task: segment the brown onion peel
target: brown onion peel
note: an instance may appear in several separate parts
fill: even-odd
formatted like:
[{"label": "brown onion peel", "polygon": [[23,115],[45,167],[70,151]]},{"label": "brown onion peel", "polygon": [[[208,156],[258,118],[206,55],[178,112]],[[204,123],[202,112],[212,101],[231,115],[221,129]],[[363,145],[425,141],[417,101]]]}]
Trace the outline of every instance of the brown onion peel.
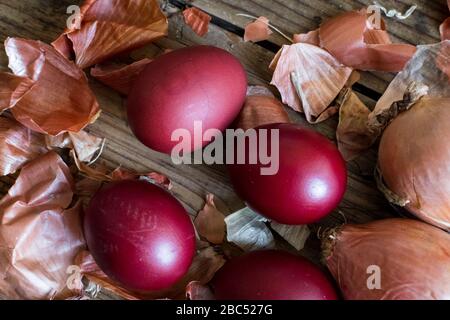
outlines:
[{"label": "brown onion peel", "polygon": [[[360,225],[345,225],[339,228],[328,230],[322,242],[324,260],[341,289],[344,298],[348,300],[416,300],[430,299],[447,300],[450,296],[450,275],[447,271],[450,267],[450,235],[428,224],[414,220],[406,219],[387,219]],[[376,281],[379,274],[380,283]]]},{"label": "brown onion peel", "polygon": [[194,220],[194,224],[199,235],[201,236],[211,243],[216,245],[222,244],[225,238],[225,232],[226,228],[225,221],[225,217],[223,213],[217,209],[214,200],[214,195],[209,193],[206,197],[206,202],[204,208],[199,212]]},{"label": "brown onion peel", "polygon": [[212,18],[209,14],[195,7],[191,7],[183,11],[183,15],[185,23],[199,36],[201,37],[205,36],[208,32],[209,28],[209,24]]},{"label": "brown onion peel", "polygon": [[86,0],[81,7],[81,24],[79,29],[75,28],[68,29],[52,44],[62,55],[67,56],[73,49],[76,64],[82,69],[105,61],[114,56],[136,49],[168,34],[168,21],[160,8],[157,0],[112,0],[108,1]]},{"label": "brown onion peel", "polygon": [[270,90],[266,87],[260,86],[249,86],[247,92],[247,97],[244,105],[239,115],[234,123],[234,127],[246,130],[268,124],[275,123],[289,123],[290,121],[288,114],[284,108],[283,104],[278,99],[274,97]]},{"label": "brown onion peel", "polygon": [[332,18],[322,24],[319,29],[320,46],[328,51],[338,60],[345,65],[360,70],[370,70],[394,72],[400,71],[411,58],[414,54],[416,50],[415,46],[407,44],[391,44],[385,28],[383,20],[379,28],[375,30],[368,22],[368,16],[366,8],[359,11],[350,11]]},{"label": "brown onion peel", "polygon": [[24,165],[47,151],[45,147],[44,137],[23,126],[13,119],[10,119],[2,116],[0,119],[0,175],[3,176],[14,173]]},{"label": "brown onion peel", "polygon": [[3,274],[0,278],[0,293],[11,299],[55,299],[64,298],[72,294],[67,285],[67,268],[72,265],[77,252],[84,247],[84,241],[81,230],[80,217],[81,206],[79,204],[72,205],[74,183],[68,167],[56,153],[50,152],[24,166],[15,183],[0,202],[0,243],[0,266]]},{"label": "brown onion peel", "polygon": [[32,130],[45,134],[56,135],[66,132],[77,132],[96,120],[100,112],[99,106],[95,97],[88,85],[87,77],[78,67],[59,54],[53,47],[39,41],[16,38],[8,38],[5,42],[5,49],[9,59],[9,66],[16,76],[25,77],[34,83],[26,92],[15,99],[11,111],[15,119]]},{"label": "brown onion peel", "polygon": [[[280,92],[284,103],[297,111],[305,113],[307,120],[311,123],[317,123],[325,120],[338,111],[335,107],[329,107],[333,101],[346,84],[352,73],[351,69],[340,64],[334,57],[324,50],[315,46],[304,43],[299,43],[288,46],[283,46],[280,54],[276,56],[272,64],[276,66],[271,84],[276,86]],[[306,74],[304,70],[310,70]]]},{"label": "brown onion peel", "polygon": [[429,91],[429,86],[425,85],[414,82],[411,82],[407,88],[402,100],[397,101],[393,103],[390,107],[380,111],[380,112],[369,115],[369,119],[367,124],[370,131],[380,134],[399,114],[408,110],[418,102],[422,97],[427,96]]},{"label": "brown onion peel", "polygon": [[136,78],[153,59],[144,58],[144,59],[134,62],[128,65],[122,65],[112,64],[98,65],[91,69],[90,74],[95,78],[104,84],[110,87],[118,92],[123,95],[128,95],[133,83]]},{"label": "brown onion peel", "polygon": [[15,106],[15,105],[20,99],[24,95],[32,88],[35,83],[34,81],[26,77],[19,76],[9,73],[4,72],[0,72],[0,113]]},{"label": "brown onion peel", "polygon": [[244,40],[246,42],[250,41],[253,42],[258,42],[263,41],[269,39],[270,36],[273,32],[270,30],[269,23],[270,22],[268,18],[261,16],[253,22],[250,23],[246,25],[245,29]]},{"label": "brown onion peel", "polygon": [[111,171],[107,168],[100,165],[100,166],[95,167],[85,163],[81,162],[76,153],[75,150],[71,150],[70,153],[80,174],[91,180],[96,181],[100,183],[124,180],[131,180],[138,179],[146,181],[157,185],[168,190],[171,190],[173,186],[171,181],[166,175],[156,172],[137,173],[131,170],[119,167]]}]

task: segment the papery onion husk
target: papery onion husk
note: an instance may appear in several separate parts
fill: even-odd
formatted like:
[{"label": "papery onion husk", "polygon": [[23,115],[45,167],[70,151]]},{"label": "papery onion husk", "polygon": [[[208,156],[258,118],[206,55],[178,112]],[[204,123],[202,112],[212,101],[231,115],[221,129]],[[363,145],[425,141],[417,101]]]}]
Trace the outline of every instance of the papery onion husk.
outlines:
[{"label": "papery onion husk", "polygon": [[252,86],[248,89],[246,101],[239,115],[235,121],[235,127],[245,130],[258,127],[262,125],[276,123],[289,123],[290,121],[289,117],[281,102],[271,94],[271,92],[264,87],[256,86]]},{"label": "papery onion husk", "polygon": [[423,220],[450,231],[450,149],[448,137],[450,137],[450,97],[446,98],[423,98],[408,111],[397,116],[384,132],[380,145],[379,154],[379,165],[381,174],[388,188],[404,201],[408,210]]},{"label": "papery onion husk", "polygon": [[249,208],[246,207],[226,217],[225,220],[227,232],[227,241],[233,243],[246,252],[267,249],[271,249],[277,247],[272,233],[266,224],[269,221],[264,217],[256,213]]},{"label": "papery onion husk", "polygon": [[400,71],[411,58],[415,52],[416,47],[408,44],[394,44],[390,43],[389,37],[384,29],[384,22],[380,25],[381,29],[374,31],[368,22],[368,16],[366,8],[359,11],[350,11],[332,18],[325,22],[320,27],[320,46],[328,51],[339,61],[345,65],[360,70],[372,70],[394,72]]},{"label": "papery onion husk", "polygon": [[98,157],[101,153],[104,146],[105,140],[87,132],[82,130],[78,132],[69,132],[61,134],[57,136],[45,136],[47,148],[51,149],[56,148],[66,148],[74,150],[77,156],[77,160],[84,162],[88,162],[92,161],[94,157]]},{"label": "papery onion husk", "polygon": [[336,132],[338,147],[345,160],[349,161],[353,160],[359,156],[370,146],[374,144],[378,137],[378,136],[368,129],[367,122],[370,112],[370,111],[360,99],[357,94],[350,89],[342,91],[339,104],[339,123]]},{"label": "papery onion husk", "polygon": [[215,300],[214,294],[210,288],[208,286],[204,285],[197,281],[192,281],[187,285],[186,290],[186,297],[190,300],[198,300],[202,301],[211,300]]},{"label": "papery onion husk", "polygon": [[74,64],[62,56],[52,47],[39,41],[14,38],[8,38],[5,43],[5,49],[9,59],[9,66],[17,76],[26,77],[35,83],[19,98],[12,100],[11,111],[15,119],[30,129],[44,134],[57,135],[64,132],[77,132],[96,120],[100,112],[98,103],[88,84],[85,74]]},{"label": "papery onion husk", "polygon": [[270,22],[268,18],[262,16],[253,22],[249,23],[245,28],[244,41],[258,42],[263,41],[269,39],[270,35],[273,33],[270,29],[269,26],[269,22]]},{"label": "papery onion husk", "polygon": [[210,15],[199,9],[194,7],[192,7],[183,11],[183,15],[185,23],[198,35],[202,37],[207,34],[209,28],[209,24],[212,19]]},{"label": "papery onion husk", "polygon": [[62,54],[67,57],[73,51],[75,55],[75,62],[82,69],[102,62],[116,55],[136,49],[166,35],[168,31],[168,20],[160,9],[158,0],[86,0],[81,7],[81,24],[79,29],[74,27],[65,31],[52,45]]},{"label": "papery onion husk", "polygon": [[10,174],[15,172],[28,162],[36,158],[40,155],[46,152],[44,136],[34,132],[23,126],[15,120],[4,117],[0,117],[0,175],[2,176]]},{"label": "papery onion husk", "polygon": [[440,27],[441,39],[444,40],[450,40],[450,17],[449,17],[442,23]]},{"label": "papery onion husk", "polygon": [[294,34],[293,38],[293,42],[296,43],[307,43],[319,47],[320,45],[319,29],[317,29],[304,34]]},{"label": "papery onion husk", "polygon": [[204,207],[197,215],[194,221],[194,224],[197,232],[208,241],[213,244],[219,244],[223,243],[225,237],[225,233],[226,227],[224,214],[218,210],[214,202],[214,195],[208,194],[206,197],[206,202]]},{"label": "papery onion husk", "polygon": [[27,77],[21,77],[10,73],[0,72],[0,113],[8,109],[12,108],[21,97],[25,94],[31,89],[35,82]]},{"label": "papery onion husk", "polygon": [[308,121],[312,123],[322,122],[337,112],[337,108],[330,107],[330,105],[345,85],[352,74],[352,69],[344,66],[326,51],[318,47],[304,43],[298,43],[288,46],[283,46],[281,53],[277,61],[271,84],[276,86],[280,92],[284,103],[297,111],[304,112]]},{"label": "papery onion husk", "polygon": [[347,225],[327,232],[322,244],[324,259],[329,269],[340,287],[344,298],[350,300],[446,300],[450,299],[450,244],[450,235],[439,229],[422,222],[406,219],[388,219],[361,225]]},{"label": "papery onion husk", "polygon": [[112,64],[108,65],[98,65],[90,71],[91,75],[92,76],[104,84],[110,87],[118,92],[123,95],[128,95],[133,83],[136,78],[152,60],[146,58],[135,62],[129,65],[116,65]]},{"label": "papery onion husk", "polygon": [[76,253],[84,247],[84,240],[81,229],[80,216],[81,206],[77,204],[71,207],[74,183],[69,169],[60,157],[54,152],[50,152],[36,159],[23,167],[15,183],[0,202],[0,294],[10,299],[52,299],[63,298],[71,294],[67,284],[68,277],[67,268],[73,264]]}]

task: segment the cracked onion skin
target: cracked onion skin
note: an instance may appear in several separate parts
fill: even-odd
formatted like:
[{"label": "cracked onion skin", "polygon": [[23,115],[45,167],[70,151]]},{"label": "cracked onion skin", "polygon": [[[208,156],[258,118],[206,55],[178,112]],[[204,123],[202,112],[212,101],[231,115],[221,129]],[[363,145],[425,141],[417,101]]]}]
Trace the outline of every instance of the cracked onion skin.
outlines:
[{"label": "cracked onion skin", "polygon": [[193,225],[189,216],[181,204],[165,190],[148,182],[132,180],[125,180],[106,185],[94,195],[84,216],[84,230],[88,248],[101,270],[111,278],[129,290],[140,292],[152,292],[169,288],[184,276],[188,270],[195,254],[195,234]]},{"label": "cracked onion skin", "polygon": [[[171,141],[172,133],[177,129],[186,129],[194,138],[194,121],[201,121],[203,132],[209,129],[225,130],[238,115],[245,101],[247,86],[247,79],[245,71],[240,63],[233,55],[221,49],[209,46],[196,46],[176,50],[163,55],[151,62],[138,77],[129,94],[127,105],[128,119],[131,129],[139,140],[151,149],[164,153],[170,154],[179,141]],[[191,143],[191,152],[206,145],[210,142],[203,140],[201,145]]]},{"label": "cracked onion skin", "polygon": [[[423,222],[409,219],[387,219],[360,225],[346,225],[329,234],[333,237],[326,238],[323,243],[323,251],[327,266],[340,286],[344,298],[350,300],[450,300],[450,235],[439,229]],[[367,285],[369,277],[375,274],[371,266],[379,267],[380,285],[379,289],[370,290]],[[372,287],[375,283],[372,277],[369,281]]]},{"label": "cracked onion skin", "polygon": [[398,115],[387,128],[384,132],[379,146],[379,164],[381,173],[388,188],[398,196],[408,202],[406,209],[421,219],[450,232],[450,147],[448,141],[450,134],[450,98],[423,98],[409,110]]},{"label": "cracked onion skin", "polygon": [[304,258],[283,251],[269,250],[255,251],[233,259],[226,263],[216,274],[211,284],[216,299],[221,300],[337,300],[338,298],[333,285],[325,274],[316,266]]},{"label": "cracked onion skin", "polygon": [[279,129],[279,171],[274,175],[262,175],[260,169],[267,166],[259,164],[234,164],[228,166],[231,181],[237,194],[255,211],[279,223],[293,225],[309,224],[317,221],[326,216],[337,207],[345,194],[347,179],[346,165],[339,151],[327,138],[316,132],[296,124],[268,124],[256,129],[269,129],[268,136],[271,129]]}]

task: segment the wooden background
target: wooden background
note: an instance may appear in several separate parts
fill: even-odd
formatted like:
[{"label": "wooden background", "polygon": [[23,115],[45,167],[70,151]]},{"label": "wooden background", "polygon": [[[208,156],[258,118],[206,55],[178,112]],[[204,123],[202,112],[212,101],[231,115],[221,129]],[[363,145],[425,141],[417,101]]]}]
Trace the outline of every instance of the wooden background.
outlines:
[{"label": "wooden background", "polygon": [[[268,85],[272,76],[267,67],[280,46],[287,43],[285,39],[275,34],[266,42],[255,44],[242,42],[243,28],[250,20],[235,15],[241,13],[268,17],[272,23],[287,34],[301,33],[316,29],[323,20],[348,10],[358,9],[373,3],[368,0],[340,0],[336,1],[320,0],[196,0],[189,1],[176,0],[165,0],[160,2],[169,17],[169,36],[132,54],[134,58],[153,57],[164,50],[199,44],[209,44],[228,50],[240,59],[247,71],[250,84]],[[173,192],[193,216],[203,207],[205,194],[215,193],[219,208],[228,214],[243,207],[243,203],[233,191],[224,166],[213,166],[193,165],[174,166],[168,156],[151,151],[136,140],[127,126],[122,98],[112,90],[91,79],[91,86],[97,97],[103,112],[97,122],[89,127],[89,131],[99,136],[107,138],[107,144],[100,160],[113,169],[119,165],[139,171],[155,170],[167,175],[174,184]],[[0,70],[7,70],[8,61],[4,49],[3,42],[8,36],[37,39],[50,43],[63,31],[67,17],[66,9],[69,5],[80,4],[82,0],[0,0]],[[373,171],[376,160],[376,147],[362,158],[348,163],[349,177],[347,193],[339,208],[328,217],[312,228],[335,226],[347,221],[359,223],[396,215],[377,188],[373,176]],[[414,4],[418,5],[417,11],[408,19],[402,21],[387,19],[389,31],[395,41],[417,44],[426,44],[439,42],[438,26],[449,15],[445,0],[379,0],[384,6],[404,11]],[[388,73],[366,72],[354,89],[368,105],[373,106],[394,75]],[[179,10],[187,4],[200,8],[212,15],[213,19],[209,33],[203,38],[196,36],[184,23]],[[319,242],[314,233],[308,241],[306,248],[300,253],[317,262],[320,260]],[[335,117],[313,127],[334,141],[337,121]],[[0,196],[5,194],[15,177],[2,177],[0,181]],[[287,108],[292,121],[308,126],[303,116]],[[288,244],[278,238],[279,247],[290,249]]]}]

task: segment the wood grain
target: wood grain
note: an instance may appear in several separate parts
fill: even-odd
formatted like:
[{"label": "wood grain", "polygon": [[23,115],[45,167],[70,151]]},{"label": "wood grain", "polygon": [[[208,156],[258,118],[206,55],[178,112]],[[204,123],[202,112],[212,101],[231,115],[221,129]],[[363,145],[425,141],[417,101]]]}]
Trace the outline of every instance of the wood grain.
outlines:
[{"label": "wood grain", "polygon": [[[206,193],[212,193],[217,196],[219,208],[227,214],[242,208],[243,204],[231,188],[225,166],[186,165],[174,167],[169,156],[163,155],[150,150],[137,141],[131,133],[126,121],[123,99],[113,91],[91,78],[91,86],[97,97],[103,111],[101,116],[89,129],[92,133],[107,138],[107,144],[100,161],[104,162],[110,169],[120,165],[138,171],[156,170],[170,177],[174,185],[173,193],[184,205],[193,217],[202,207]],[[206,37],[200,38],[185,25],[179,12],[170,6],[170,29],[169,36],[133,53],[132,58],[153,57],[164,50],[199,44],[214,45],[228,50],[240,59],[247,71],[250,84],[269,84],[271,76],[267,66],[275,54],[257,45],[246,42],[239,36],[212,24]],[[273,5],[268,5],[268,1],[257,0],[245,1],[223,0],[195,0],[194,4],[203,7],[225,19],[242,26],[245,22],[231,19],[236,11],[269,16],[279,27],[291,33],[312,29],[320,22],[318,17],[327,17],[356,5],[360,6],[368,1],[333,1],[342,5],[331,4],[327,1],[317,1],[317,6],[306,5],[308,1],[286,0],[273,1]],[[80,3],[82,0],[23,0],[19,2],[0,0],[0,41],[3,42],[8,36],[30,38],[50,42],[56,38],[64,28],[67,16],[65,12],[68,5]],[[346,222],[364,222],[393,215],[393,211],[375,185],[372,173],[376,159],[376,148],[365,156],[348,164],[349,172],[348,190],[343,201],[336,211],[318,224],[313,226],[313,230],[326,227],[333,227]],[[319,125],[313,127],[306,123],[303,115],[287,109],[292,121],[315,129],[334,141],[337,119],[333,118]],[[436,35],[433,28],[441,16],[438,11],[443,7],[437,3],[426,16],[424,11],[422,20],[431,26],[422,26],[426,32],[419,37],[425,41],[432,42]],[[306,248],[300,253],[318,262],[320,258],[319,241],[312,235]],[[0,181],[0,193],[4,194],[14,181],[14,177],[2,177]],[[398,36],[408,40],[413,40],[407,29],[414,25],[413,21],[399,29]],[[6,70],[8,63],[2,46],[0,56],[0,68]],[[278,244],[280,248],[293,249],[279,237]],[[378,81],[384,85],[387,79],[366,78],[363,82]],[[373,105],[374,101],[367,97],[361,96],[367,103]],[[380,88],[381,84],[374,84],[373,88]]]}]

